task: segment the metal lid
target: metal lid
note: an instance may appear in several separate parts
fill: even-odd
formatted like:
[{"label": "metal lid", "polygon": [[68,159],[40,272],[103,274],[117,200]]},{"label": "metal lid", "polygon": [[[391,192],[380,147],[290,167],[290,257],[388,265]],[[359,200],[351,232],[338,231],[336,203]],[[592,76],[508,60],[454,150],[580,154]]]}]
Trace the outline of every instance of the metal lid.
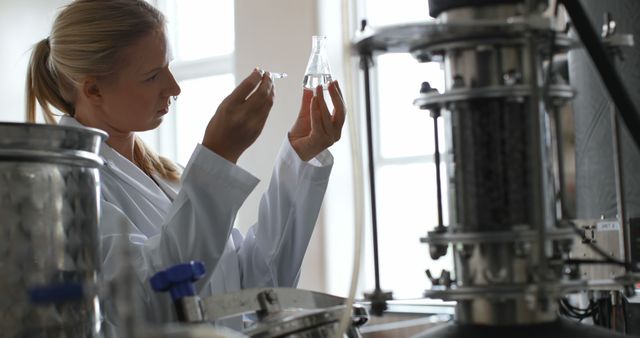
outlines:
[{"label": "metal lid", "polygon": [[345,309],[343,305],[329,308],[316,310],[290,310],[284,310],[270,316],[264,318],[254,326],[245,331],[245,334],[255,338],[271,338],[282,337],[292,333],[301,332],[322,331],[326,330],[326,326],[339,323]]},{"label": "metal lid", "polygon": [[107,138],[107,134],[97,129],[66,126],[25,123],[0,123],[0,162],[13,161],[36,162],[48,162],[84,166],[99,166],[104,163],[98,155],[100,146],[103,140]]}]

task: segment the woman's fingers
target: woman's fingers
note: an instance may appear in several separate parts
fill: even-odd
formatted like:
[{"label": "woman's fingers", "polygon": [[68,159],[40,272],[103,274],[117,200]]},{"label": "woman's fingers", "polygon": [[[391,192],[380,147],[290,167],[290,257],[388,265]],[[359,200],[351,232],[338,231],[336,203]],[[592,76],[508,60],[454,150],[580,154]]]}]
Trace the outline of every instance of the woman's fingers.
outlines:
[{"label": "woman's fingers", "polygon": [[333,127],[331,121],[331,115],[325,101],[324,96],[323,89],[321,85],[316,88],[316,94],[317,100],[319,104],[319,108],[321,113],[322,123],[323,130],[326,135],[331,135]]},{"label": "woman's fingers", "polygon": [[251,121],[258,124],[256,125],[261,129],[266,121],[266,120],[273,105],[275,92],[274,92],[273,83],[267,72],[262,76],[262,81],[260,84],[241,106],[238,111],[240,118],[246,121],[247,123]]},{"label": "woman's fingers", "polygon": [[261,106],[265,103],[270,104],[272,100],[274,91],[273,81],[270,77],[268,72],[265,72],[262,76],[261,81],[259,85],[254,92],[250,94],[246,101],[251,107],[257,106]]},{"label": "woman's fingers", "polygon": [[256,67],[249,76],[244,79],[233,91],[227,98],[229,100],[234,103],[239,103],[244,102],[246,98],[250,95],[263,78],[260,75],[259,71]]},{"label": "woman's fingers", "polygon": [[346,109],[344,101],[338,82],[334,80],[329,86],[329,90],[332,102],[334,107],[333,122],[334,126],[338,133],[338,138],[340,138],[340,133],[345,121]]},{"label": "woman's fingers", "polygon": [[310,89],[306,88],[303,89],[303,94],[301,102],[301,108],[300,106],[299,116],[305,114],[309,113],[308,107],[309,109],[312,100],[314,96],[314,91]]},{"label": "woman's fingers", "polygon": [[322,119],[322,112],[319,105],[319,99],[317,96],[313,96],[312,95],[310,104],[311,124],[311,132],[320,130],[324,132],[323,124]]}]

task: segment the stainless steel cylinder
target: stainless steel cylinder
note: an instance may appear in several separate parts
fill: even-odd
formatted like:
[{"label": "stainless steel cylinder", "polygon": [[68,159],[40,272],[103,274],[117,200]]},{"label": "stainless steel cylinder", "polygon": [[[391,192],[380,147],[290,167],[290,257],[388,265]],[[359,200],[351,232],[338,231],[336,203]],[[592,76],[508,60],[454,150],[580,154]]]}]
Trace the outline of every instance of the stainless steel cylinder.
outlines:
[{"label": "stainless steel cylinder", "polygon": [[[535,231],[541,227],[552,229],[555,220],[553,188],[545,188],[544,182],[550,182],[547,159],[550,155],[550,149],[545,147],[543,117],[536,107],[538,98],[531,95],[541,84],[529,64],[541,61],[531,54],[525,40],[521,44],[509,46],[493,45],[482,45],[471,48],[452,51],[445,57],[445,72],[451,75],[451,89],[467,89],[471,92],[480,88],[496,88],[496,98],[474,98],[449,104],[454,164],[455,213],[456,221],[452,231],[470,233],[513,232],[520,230]],[[511,241],[488,243],[480,241],[462,251],[456,251],[456,274],[459,285],[481,288],[502,285],[529,285],[537,280],[533,269],[540,267],[539,249],[533,240],[526,249]],[[536,305],[526,304],[524,296],[519,299],[512,297],[496,300],[488,300],[483,297],[473,300],[460,300],[457,313],[459,320],[485,324],[515,324],[551,320],[555,318],[553,306],[542,316]],[[524,96],[513,96],[508,93],[509,88],[528,85],[529,94]]]},{"label": "stainless steel cylinder", "polygon": [[100,312],[96,288],[100,264],[97,231],[99,215],[99,177],[98,168],[103,163],[98,155],[99,147],[106,135],[99,131],[81,128],[15,123],[0,123],[0,267],[3,276],[0,280],[0,332],[7,337],[97,337],[100,329]]},{"label": "stainless steel cylinder", "polygon": [[558,201],[554,168],[554,114],[546,109],[555,106],[552,99],[545,104],[543,92],[547,91],[549,98],[571,98],[571,87],[551,81],[545,84],[544,61],[549,60],[551,41],[556,39],[549,21],[545,27],[537,6],[530,8],[530,17],[520,17],[519,24],[510,24],[508,18],[526,12],[527,8],[521,4],[502,4],[494,6],[454,8],[439,15],[443,32],[451,32],[443,42],[412,51],[419,59],[429,59],[423,55],[440,55],[444,63],[446,87],[445,93],[427,93],[415,101],[422,108],[446,110],[449,145],[452,204],[450,226],[446,233],[432,233],[426,241],[433,245],[452,243],[455,257],[455,289],[426,291],[425,295],[459,301],[456,308],[457,322],[464,324],[497,325],[520,325],[554,321],[557,317],[555,301],[562,291],[560,270],[558,266],[550,266],[549,259],[558,253],[553,240],[564,238],[557,226]]}]

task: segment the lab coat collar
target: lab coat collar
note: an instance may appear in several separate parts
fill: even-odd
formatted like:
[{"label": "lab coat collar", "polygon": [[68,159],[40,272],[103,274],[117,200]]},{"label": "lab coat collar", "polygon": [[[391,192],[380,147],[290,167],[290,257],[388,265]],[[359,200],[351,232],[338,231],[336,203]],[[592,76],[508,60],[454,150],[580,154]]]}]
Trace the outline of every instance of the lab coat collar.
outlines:
[{"label": "lab coat collar", "polygon": [[[105,142],[103,142],[100,149],[100,155],[104,160],[106,169],[107,168],[124,182],[140,192],[144,196],[153,204],[157,206],[162,210],[168,210],[169,206],[177,194],[177,188],[158,175],[153,175],[153,179],[150,177],[134,164],[112,148]],[[62,116],[59,123],[61,125],[71,126],[84,128],[84,126],[74,118],[70,116]]]}]

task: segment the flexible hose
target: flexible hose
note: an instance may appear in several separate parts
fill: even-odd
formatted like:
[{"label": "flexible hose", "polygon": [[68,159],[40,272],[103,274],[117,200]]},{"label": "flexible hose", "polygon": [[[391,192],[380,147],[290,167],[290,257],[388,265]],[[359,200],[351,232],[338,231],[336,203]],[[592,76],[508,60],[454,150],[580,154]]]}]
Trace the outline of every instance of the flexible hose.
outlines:
[{"label": "flexible hose", "polygon": [[348,296],[345,303],[345,311],[340,323],[339,337],[343,337],[351,324],[352,309],[358,284],[361,261],[361,256],[364,231],[363,225],[364,221],[363,163],[362,162],[360,136],[358,128],[358,120],[356,115],[352,88],[356,88],[353,77],[352,66],[351,41],[350,29],[351,25],[349,5],[349,0],[342,0],[341,5],[342,19],[343,65],[345,81],[345,103],[347,107],[348,126],[352,164],[353,188],[354,216],[354,253],[350,286]]}]

